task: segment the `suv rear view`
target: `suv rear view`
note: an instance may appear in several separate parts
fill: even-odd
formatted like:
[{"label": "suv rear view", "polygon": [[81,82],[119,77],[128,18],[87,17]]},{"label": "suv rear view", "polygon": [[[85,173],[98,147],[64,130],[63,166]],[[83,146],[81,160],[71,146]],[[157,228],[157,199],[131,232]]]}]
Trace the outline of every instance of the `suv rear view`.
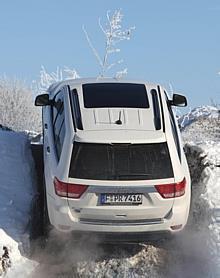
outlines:
[{"label": "suv rear view", "polygon": [[170,101],[165,91],[161,86],[144,83],[132,82],[125,83],[113,80],[91,80],[79,79],[59,83],[49,88],[49,94],[37,97],[36,104],[43,106],[45,182],[47,206],[50,222],[55,228],[63,232],[78,231],[117,235],[123,233],[131,235],[141,234],[147,236],[158,232],[173,233],[181,230],[186,224],[189,212],[190,200],[190,180],[188,167],[181,143],[179,130],[171,106],[175,105],[182,106],[187,105],[184,96],[174,95]]}]

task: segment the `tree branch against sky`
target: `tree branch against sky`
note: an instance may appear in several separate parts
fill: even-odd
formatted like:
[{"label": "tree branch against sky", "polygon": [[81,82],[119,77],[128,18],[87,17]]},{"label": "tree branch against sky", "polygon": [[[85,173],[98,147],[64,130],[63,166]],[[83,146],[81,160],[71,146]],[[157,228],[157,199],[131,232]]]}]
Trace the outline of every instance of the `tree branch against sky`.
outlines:
[{"label": "tree branch against sky", "polygon": [[[112,15],[108,10],[106,16],[107,20],[103,26],[100,17],[98,23],[100,28],[104,35],[105,39],[105,46],[103,58],[94,46],[89,36],[87,31],[84,26],[82,27],[89,45],[92,50],[93,54],[94,54],[101,69],[100,72],[100,76],[102,77],[106,76],[106,73],[115,66],[123,63],[123,59],[111,61],[110,56],[120,52],[120,47],[119,49],[117,45],[122,41],[126,40],[130,40],[132,32],[136,27],[130,27],[126,29],[123,29],[122,26],[123,15],[120,9],[114,11]],[[121,78],[122,76],[127,74],[127,68],[115,73],[115,78]]]}]

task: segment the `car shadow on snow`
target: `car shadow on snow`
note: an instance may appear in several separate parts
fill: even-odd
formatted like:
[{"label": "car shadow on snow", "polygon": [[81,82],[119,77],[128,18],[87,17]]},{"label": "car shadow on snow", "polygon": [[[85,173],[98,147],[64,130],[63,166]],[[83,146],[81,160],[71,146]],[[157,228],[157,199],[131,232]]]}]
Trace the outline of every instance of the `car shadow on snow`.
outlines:
[{"label": "car shadow on snow", "polygon": [[35,166],[35,175],[36,181],[35,183],[36,187],[34,190],[36,193],[32,201],[31,211],[30,232],[30,239],[31,255],[33,255],[37,246],[41,245],[44,239],[43,236],[43,201],[44,203],[43,194],[43,167],[44,169],[43,162],[43,145],[39,144],[36,144],[32,143],[31,145],[31,149],[34,162]]}]

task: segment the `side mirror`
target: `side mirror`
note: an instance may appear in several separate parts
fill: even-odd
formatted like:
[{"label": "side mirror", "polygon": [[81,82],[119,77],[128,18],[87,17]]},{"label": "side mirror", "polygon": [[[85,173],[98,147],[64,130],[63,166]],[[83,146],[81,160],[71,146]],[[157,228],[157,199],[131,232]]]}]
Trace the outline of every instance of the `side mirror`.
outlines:
[{"label": "side mirror", "polygon": [[173,99],[169,101],[169,104],[173,106],[183,107],[187,106],[187,100],[185,96],[177,94],[173,94]]},{"label": "side mirror", "polygon": [[44,106],[51,105],[53,101],[52,102],[49,98],[49,95],[47,94],[40,94],[42,95],[38,95],[35,100],[35,106]]}]

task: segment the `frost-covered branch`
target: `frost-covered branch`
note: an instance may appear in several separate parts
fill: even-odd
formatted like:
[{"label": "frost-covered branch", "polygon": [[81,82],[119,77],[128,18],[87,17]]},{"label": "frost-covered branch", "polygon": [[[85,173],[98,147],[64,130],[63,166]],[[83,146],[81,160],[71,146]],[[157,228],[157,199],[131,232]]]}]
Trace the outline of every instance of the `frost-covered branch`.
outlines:
[{"label": "frost-covered branch", "polygon": [[46,92],[49,86],[54,83],[57,82],[64,80],[80,78],[76,70],[75,69],[71,69],[67,67],[62,68],[58,67],[57,67],[56,71],[49,73],[46,70],[44,66],[41,66],[40,75],[40,77],[38,81],[34,80],[33,82],[32,80],[32,89],[35,94],[35,95]]},{"label": "frost-covered branch", "polygon": [[88,43],[94,54],[98,61],[100,66],[102,67],[102,61],[97,51],[93,45],[87,31],[86,30],[84,26],[82,28],[84,32]]},{"label": "frost-covered branch", "polygon": [[[104,25],[102,25],[100,17],[98,22],[99,26],[105,37],[105,48],[103,57],[101,60],[101,56],[92,44],[87,32],[84,26],[83,25],[83,30],[85,34],[90,47],[92,50],[101,68],[100,74],[102,77],[105,76],[106,72],[112,68],[112,67],[122,63],[123,61],[124,60],[119,60],[114,62],[110,62],[110,55],[115,54],[120,52],[120,48],[116,47],[118,43],[124,40],[130,40],[130,39],[132,32],[135,28],[136,27],[131,27],[123,30],[122,28],[122,24],[123,14],[122,15],[120,8],[119,10],[115,10],[113,14],[111,15],[110,11],[107,11],[106,18],[107,16],[107,21]],[[115,76],[120,76],[123,71],[123,75],[127,73],[127,69],[123,69],[125,70],[120,71],[118,75]]]},{"label": "frost-covered branch", "polygon": [[115,78],[118,79],[122,79],[123,77],[127,75],[127,68],[123,69],[125,70],[119,71],[117,72]]}]

